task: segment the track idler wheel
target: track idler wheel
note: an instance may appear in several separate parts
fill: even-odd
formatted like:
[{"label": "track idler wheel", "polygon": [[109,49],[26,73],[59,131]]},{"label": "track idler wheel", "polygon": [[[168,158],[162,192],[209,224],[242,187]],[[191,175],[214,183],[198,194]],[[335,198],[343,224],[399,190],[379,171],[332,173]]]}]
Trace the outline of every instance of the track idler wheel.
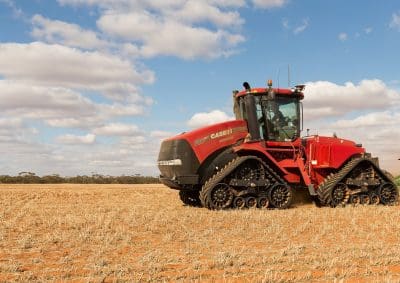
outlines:
[{"label": "track idler wheel", "polygon": [[348,202],[350,195],[349,189],[347,187],[344,183],[338,183],[333,189],[331,193],[332,200],[331,205],[331,206],[335,207],[339,205],[344,205]]},{"label": "track idler wheel", "polygon": [[257,199],[255,197],[251,196],[250,196],[246,198],[246,207],[249,208],[256,208],[257,206]]},{"label": "track idler wheel", "polygon": [[384,183],[379,187],[378,194],[379,197],[382,204],[383,203],[385,205],[392,205],[396,203],[398,199],[398,191],[396,187],[393,183],[387,182],[385,183]]},{"label": "track idler wheel", "polygon": [[268,208],[269,204],[268,198],[266,197],[260,197],[258,198],[257,199],[257,207],[261,209],[265,209]]},{"label": "track idler wheel", "polygon": [[234,202],[233,200],[233,204],[234,208],[242,209],[246,207],[246,200],[242,197],[235,197]]},{"label": "track idler wheel", "polygon": [[271,189],[269,193],[269,197],[271,205],[275,207],[280,209],[284,209],[288,208],[291,204],[293,196],[292,190],[287,186],[283,184],[275,184]]},{"label": "track idler wheel", "polygon": [[234,196],[228,184],[222,183],[218,183],[209,193],[210,208],[213,209],[219,210],[228,208],[232,203]]}]

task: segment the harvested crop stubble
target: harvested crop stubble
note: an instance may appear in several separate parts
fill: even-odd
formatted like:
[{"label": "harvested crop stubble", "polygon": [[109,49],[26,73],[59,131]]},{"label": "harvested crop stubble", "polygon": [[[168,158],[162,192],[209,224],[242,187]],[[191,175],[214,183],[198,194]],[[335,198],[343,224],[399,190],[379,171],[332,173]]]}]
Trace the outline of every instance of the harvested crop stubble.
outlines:
[{"label": "harvested crop stubble", "polygon": [[206,209],[183,206],[179,200],[178,193],[161,185],[0,185],[0,281],[114,281],[224,281],[230,282],[249,281],[282,282],[349,280],[380,281],[400,281],[400,206],[365,206],[338,208],[317,208],[310,203],[298,204],[287,210],[249,210],[211,211]]}]

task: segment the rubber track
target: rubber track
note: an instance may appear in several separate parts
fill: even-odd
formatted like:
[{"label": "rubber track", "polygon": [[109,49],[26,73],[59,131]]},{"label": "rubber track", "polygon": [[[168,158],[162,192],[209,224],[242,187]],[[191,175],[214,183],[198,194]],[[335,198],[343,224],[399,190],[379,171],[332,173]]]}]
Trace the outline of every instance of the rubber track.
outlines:
[{"label": "rubber track", "polygon": [[252,156],[242,156],[234,159],[229,162],[221,169],[205,182],[200,192],[200,199],[203,206],[207,208],[212,209],[210,202],[208,200],[208,195],[211,190],[226,177],[236,169],[241,164],[246,161],[251,159],[259,161],[264,167],[268,172],[264,172],[268,179],[276,179],[274,180],[286,185],[286,182],[275,172],[266,164],[259,158]]},{"label": "rubber track", "polygon": [[368,161],[374,168],[379,174],[381,178],[385,179],[389,182],[393,182],[384,174],[380,168],[376,166],[372,159],[365,157],[359,157],[361,158],[356,158],[349,161],[341,170],[336,173],[332,173],[326,177],[324,181],[320,184],[317,191],[318,197],[321,203],[325,205],[329,205],[332,201],[331,196],[332,191],[335,186],[341,181],[359,164],[364,161]]}]

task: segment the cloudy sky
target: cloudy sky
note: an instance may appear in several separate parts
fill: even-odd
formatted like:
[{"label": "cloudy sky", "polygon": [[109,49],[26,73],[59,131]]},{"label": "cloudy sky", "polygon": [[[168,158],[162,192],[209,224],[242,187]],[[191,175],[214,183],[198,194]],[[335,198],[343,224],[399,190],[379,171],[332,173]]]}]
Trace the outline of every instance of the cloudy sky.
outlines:
[{"label": "cloudy sky", "polygon": [[[381,165],[395,173],[400,173],[400,91],[400,3],[396,0],[321,1],[317,0],[59,0],[38,0],[24,1],[0,0],[0,174],[16,174],[22,171],[31,171],[40,175],[56,173],[67,175],[99,173],[116,175],[131,174],[158,175],[156,163],[160,139],[207,124],[232,118],[231,90],[241,88],[242,81],[249,81],[252,86],[265,86],[267,79],[273,79],[275,86],[285,87],[289,84],[306,84],[305,113],[305,126],[313,134],[337,135],[360,142],[374,155],[380,157]],[[290,65],[290,83],[287,77]]]}]

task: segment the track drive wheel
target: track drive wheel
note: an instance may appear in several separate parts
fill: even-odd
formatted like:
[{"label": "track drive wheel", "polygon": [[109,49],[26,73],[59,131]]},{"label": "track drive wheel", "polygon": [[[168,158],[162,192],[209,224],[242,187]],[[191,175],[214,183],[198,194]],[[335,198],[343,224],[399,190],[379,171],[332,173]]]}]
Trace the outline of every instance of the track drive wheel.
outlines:
[{"label": "track drive wheel", "polygon": [[210,208],[213,209],[219,210],[228,208],[232,203],[234,196],[228,184],[222,183],[218,183],[215,187],[210,190],[208,194],[209,204]]},{"label": "track drive wheel", "polygon": [[349,190],[346,185],[347,184],[342,183],[338,183],[333,189],[331,193],[331,199],[332,197],[331,206],[335,207],[339,205],[344,205],[348,202],[350,195]]},{"label": "track drive wheel", "polygon": [[378,194],[379,197],[382,204],[383,203],[385,205],[392,205],[396,203],[397,202],[399,193],[397,188],[393,183],[389,182],[385,182],[379,187]]},{"label": "track drive wheel", "polygon": [[181,200],[185,205],[193,206],[197,207],[202,205],[201,204],[199,197],[199,191],[188,191],[183,190],[179,191],[179,196]]},{"label": "track drive wheel", "polygon": [[281,209],[285,209],[289,207],[291,205],[293,196],[292,190],[287,186],[283,184],[275,184],[270,190],[269,195],[270,203],[275,207]]}]

